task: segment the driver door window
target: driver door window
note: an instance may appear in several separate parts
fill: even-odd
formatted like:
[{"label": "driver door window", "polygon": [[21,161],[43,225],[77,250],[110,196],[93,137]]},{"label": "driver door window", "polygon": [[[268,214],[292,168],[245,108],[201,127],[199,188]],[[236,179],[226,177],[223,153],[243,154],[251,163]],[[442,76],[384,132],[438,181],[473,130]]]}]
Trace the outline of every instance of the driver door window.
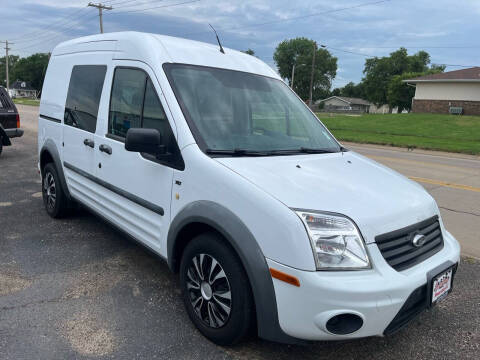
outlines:
[{"label": "driver door window", "polygon": [[[129,128],[144,128],[157,129],[160,133],[162,137],[162,141],[166,148],[167,153],[175,155],[171,159],[171,163],[166,164],[175,167],[179,165],[176,163],[181,157],[176,141],[163,107],[157,94],[153,84],[146,72],[140,69],[117,67],[114,74],[109,112],[108,131],[107,136],[119,141],[124,141]],[[147,154],[142,154],[145,158],[155,161],[155,157]]]}]

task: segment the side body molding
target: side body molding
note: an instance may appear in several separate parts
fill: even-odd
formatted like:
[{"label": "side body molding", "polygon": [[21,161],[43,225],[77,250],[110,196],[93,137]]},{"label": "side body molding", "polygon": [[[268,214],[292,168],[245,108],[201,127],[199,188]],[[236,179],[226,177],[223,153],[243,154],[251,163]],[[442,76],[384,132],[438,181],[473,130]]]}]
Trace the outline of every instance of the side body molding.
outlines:
[{"label": "side body molding", "polygon": [[297,343],[302,342],[286,334],[281,330],[278,319],[276,299],[273,283],[266,260],[255,238],[243,222],[232,212],[226,208],[214,202],[208,201],[196,201],[184,207],[175,217],[171,223],[167,239],[168,262],[169,266],[174,272],[178,271],[180,259],[176,258],[177,253],[176,244],[177,236],[184,227],[193,223],[202,223],[215,229],[224,236],[237,253],[247,273],[252,289],[256,310],[258,334],[262,339],[287,343]]},{"label": "side body molding", "polygon": [[53,140],[47,139],[40,152],[40,162],[45,152],[48,152],[53,160],[54,164],[59,176],[62,189],[67,196],[68,199],[72,199],[71,198],[65,178],[63,169],[59,153],[56,145]]}]

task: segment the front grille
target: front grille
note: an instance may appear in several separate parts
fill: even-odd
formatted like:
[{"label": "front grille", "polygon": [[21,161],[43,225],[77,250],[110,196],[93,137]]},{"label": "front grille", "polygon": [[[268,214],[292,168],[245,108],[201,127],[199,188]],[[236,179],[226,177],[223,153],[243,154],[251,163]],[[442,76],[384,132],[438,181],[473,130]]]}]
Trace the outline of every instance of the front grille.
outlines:
[{"label": "front grille", "polygon": [[384,335],[390,335],[396,332],[402,328],[423,311],[427,308],[427,285],[423,285],[415,290],[408,298],[400,310],[395,317],[384,331]]},{"label": "front grille", "polygon": [[[380,235],[375,238],[376,243],[382,255],[390,266],[396,270],[401,271],[409,268],[425,260],[441,250],[444,244],[438,216],[435,216],[431,218],[410,226],[384,234]],[[424,235],[425,239],[423,246],[417,247],[413,245],[413,239],[417,234]]]}]

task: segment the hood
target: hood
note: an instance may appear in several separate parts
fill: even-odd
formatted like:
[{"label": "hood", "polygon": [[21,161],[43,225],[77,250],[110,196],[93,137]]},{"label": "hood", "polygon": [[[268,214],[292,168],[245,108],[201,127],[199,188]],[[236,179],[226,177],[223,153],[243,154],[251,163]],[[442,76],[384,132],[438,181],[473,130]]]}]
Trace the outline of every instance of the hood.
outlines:
[{"label": "hood", "polygon": [[375,241],[375,236],[413,224],[438,214],[436,203],[423,187],[394,171],[354,152],[350,151],[344,153],[322,154],[310,154],[290,156],[215,158],[221,163],[291,208],[296,208],[339,213],[349,217],[357,224],[367,244]]}]

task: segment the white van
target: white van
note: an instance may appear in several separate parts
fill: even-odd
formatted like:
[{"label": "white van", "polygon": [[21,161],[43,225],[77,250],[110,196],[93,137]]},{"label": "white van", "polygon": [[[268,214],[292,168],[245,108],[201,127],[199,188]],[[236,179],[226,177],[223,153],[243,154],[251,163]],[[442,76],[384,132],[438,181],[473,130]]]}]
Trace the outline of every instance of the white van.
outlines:
[{"label": "white van", "polygon": [[271,68],[254,56],[204,43],[153,34],[123,32],[91,36],[61,43],[52,53],[43,88],[39,118],[38,146],[45,210],[54,218],[64,215],[73,202],[80,203],[165,259],[174,273],[179,273],[185,306],[191,320],[206,337],[219,344],[233,344],[254,328],[261,338],[293,344],[307,340],[332,340],[392,334],[425,309],[434,305],[450,292],[460,253],[459,244],[444,227],[436,202],[422,187],[390,169],[344,148]]}]

